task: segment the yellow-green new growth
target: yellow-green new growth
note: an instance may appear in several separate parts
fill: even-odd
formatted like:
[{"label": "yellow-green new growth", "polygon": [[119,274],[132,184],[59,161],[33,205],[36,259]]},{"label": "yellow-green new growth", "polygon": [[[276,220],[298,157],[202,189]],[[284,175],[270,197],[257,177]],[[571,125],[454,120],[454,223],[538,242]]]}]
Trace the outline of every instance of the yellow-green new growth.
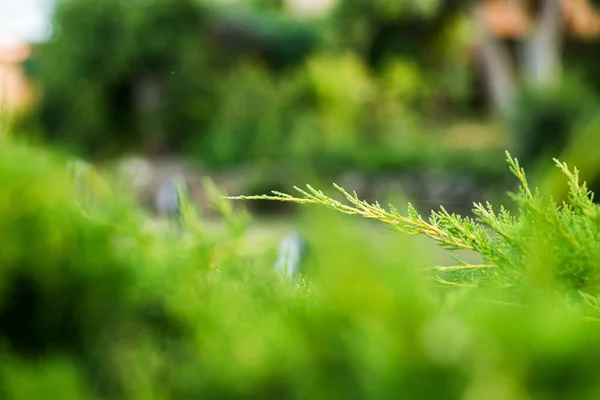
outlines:
[{"label": "yellow-green new growth", "polygon": [[[495,211],[491,204],[474,203],[473,213],[477,219],[451,214],[442,206],[425,220],[409,202],[407,215],[403,215],[391,204],[386,210],[377,202],[372,204],[360,199],[355,192],[351,194],[338,185],[333,186],[343,195],[347,202],[338,201],[309,185],[304,189],[293,187],[302,196],[298,197],[275,191],[266,195],[228,197],[234,200],[272,200],[306,204],[317,204],[348,215],[356,215],[390,225],[396,230],[413,235],[426,235],[448,250],[470,250],[479,253],[483,258],[481,265],[469,265],[461,261],[459,266],[435,268],[431,270],[460,274],[458,283],[437,277],[440,283],[457,286],[470,286],[464,279],[470,280],[477,276],[490,278],[498,275],[495,271],[502,271],[505,280],[499,283],[501,287],[512,287],[513,283],[520,280],[546,256],[552,259],[555,276],[566,281],[568,287],[577,288],[600,280],[600,272],[592,260],[599,251],[596,238],[600,236],[598,220],[598,206],[592,202],[593,196],[580,181],[577,169],[571,171],[566,164],[555,159],[556,166],[565,174],[569,185],[569,203],[558,204],[530,188],[525,172],[518,160],[506,152],[509,168],[520,183],[520,192],[509,196],[517,202],[518,212],[513,216],[504,206]],[[545,254],[538,253],[541,248]]]},{"label": "yellow-green new growth", "polygon": [[[433,211],[428,221],[424,220],[411,203],[408,203],[408,216],[403,216],[393,205],[389,204],[389,210],[384,209],[378,202],[371,204],[358,198],[357,192],[349,193],[340,186],[334,183],[334,187],[343,194],[350,204],[345,204],[330,197],[310,185],[306,185],[307,190],[294,186],[295,190],[299,192],[303,197],[298,197],[272,190],[272,195],[237,196],[228,198],[232,200],[272,200],[288,202],[299,204],[317,204],[348,215],[356,215],[379,221],[392,226],[395,230],[414,235],[424,235],[435,240],[443,246],[452,250],[468,250],[479,251],[479,243],[486,232],[482,231],[482,226],[471,219],[451,214],[441,205],[440,211]],[[487,208],[481,204],[474,203],[475,212],[485,224],[496,230],[500,226],[488,202]],[[511,171],[517,176],[529,198],[533,198],[527,182],[524,170],[520,167],[517,159],[513,158],[506,152]],[[506,213],[506,210],[502,209],[502,213]]]},{"label": "yellow-green new growth", "polygon": [[423,234],[445,245],[455,249],[461,249],[474,250],[474,246],[466,240],[457,235],[450,235],[448,231],[441,228],[438,223],[442,219],[447,219],[455,230],[462,233],[466,238],[477,239],[460,222],[456,216],[450,214],[442,207],[439,217],[428,223],[421,217],[409,202],[408,209],[408,217],[403,216],[391,204],[389,211],[385,209],[377,202],[372,204],[359,199],[355,191],[352,195],[340,186],[334,183],[333,186],[344,195],[351,205],[344,204],[326,195],[322,191],[315,189],[310,185],[306,185],[307,191],[295,186],[293,188],[305,197],[299,198],[273,190],[273,195],[243,196],[228,197],[233,200],[273,200],[291,202],[299,204],[318,204],[339,212],[349,215],[356,215],[375,220],[385,223],[400,231],[411,234]]}]

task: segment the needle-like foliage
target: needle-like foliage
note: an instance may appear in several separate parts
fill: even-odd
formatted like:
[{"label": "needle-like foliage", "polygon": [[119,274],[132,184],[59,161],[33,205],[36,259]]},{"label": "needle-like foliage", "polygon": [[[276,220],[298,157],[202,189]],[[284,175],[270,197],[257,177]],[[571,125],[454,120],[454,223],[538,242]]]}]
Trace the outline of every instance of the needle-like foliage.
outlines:
[{"label": "needle-like foliage", "polygon": [[600,285],[600,223],[598,205],[593,203],[593,195],[579,179],[579,171],[575,168],[571,170],[566,164],[555,159],[555,164],[566,176],[569,187],[568,200],[560,203],[530,187],[524,170],[516,158],[505,152],[511,173],[518,179],[520,186],[518,192],[508,194],[517,206],[513,212],[501,205],[498,209],[489,203],[475,203],[473,208],[474,218],[449,213],[444,207],[432,212],[429,218],[423,218],[409,202],[407,214],[402,214],[392,204],[386,209],[378,203],[371,204],[359,198],[355,192],[351,194],[339,185],[333,185],[345,198],[346,202],[339,201],[308,185],[303,189],[295,187],[302,197],[296,197],[285,193],[275,192],[269,195],[230,197],[236,200],[271,200],[291,202],[301,204],[317,204],[348,215],[355,215],[382,222],[401,232],[413,235],[425,235],[449,251],[469,250],[479,253],[483,260],[481,265],[472,265],[462,262],[454,266],[431,268],[436,273],[443,272],[445,277],[435,276],[437,282],[454,286],[492,285],[505,288],[523,287],[523,283],[534,281],[546,288],[560,288],[568,290],[593,290]]}]

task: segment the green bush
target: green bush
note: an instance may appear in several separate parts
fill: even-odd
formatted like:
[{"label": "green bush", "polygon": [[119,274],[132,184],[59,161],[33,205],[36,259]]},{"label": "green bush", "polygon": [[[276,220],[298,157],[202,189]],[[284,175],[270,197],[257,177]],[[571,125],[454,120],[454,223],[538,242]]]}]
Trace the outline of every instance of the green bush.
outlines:
[{"label": "green bush", "polygon": [[[209,239],[176,243],[169,238],[148,232],[140,213],[103,183],[85,164],[70,164],[75,182],[68,178],[66,160],[42,150],[14,144],[0,148],[0,179],[3,183],[0,199],[0,234],[4,246],[0,256],[0,321],[2,328],[0,335],[0,398],[28,398],[42,394],[56,398],[138,398],[161,393],[151,380],[164,372],[164,361],[177,355],[185,341],[192,341],[191,332],[182,303],[171,303],[173,294],[184,289],[180,283],[207,270],[217,260],[226,266],[235,240],[224,238],[216,244]],[[231,219],[231,239],[242,226]],[[216,253],[219,245],[227,248]],[[184,208],[184,214],[188,216],[191,210]]]},{"label": "green bush", "polygon": [[[78,398],[81,374],[78,367],[100,376],[99,367],[107,364],[110,356],[101,351],[101,344],[111,337],[105,335],[120,320],[126,319],[134,304],[135,272],[136,266],[118,241],[126,240],[119,230],[105,224],[93,223],[81,216],[72,205],[74,191],[64,172],[56,169],[56,160],[45,152],[10,146],[0,150],[0,178],[4,184],[0,197],[0,212],[3,216],[0,231],[3,243],[3,250],[0,256],[1,273],[0,308],[2,358],[13,361],[3,361],[0,389],[4,397],[25,398],[11,386],[31,377],[30,385],[40,384],[48,390],[52,388],[47,380],[55,379],[65,385],[66,393],[73,393],[73,398]],[[77,361],[64,356],[78,354]],[[36,359],[44,361],[36,368]],[[9,364],[16,368],[3,368]]]},{"label": "green bush", "polygon": [[[473,247],[485,257],[484,266],[464,265],[423,270],[429,249],[410,240],[323,214],[309,214],[305,228],[313,251],[309,274],[295,282],[280,279],[272,270],[269,249],[257,249],[250,255],[239,246],[246,223],[209,183],[205,186],[230,227],[224,237],[208,228],[181,191],[184,233],[178,237],[149,230],[141,214],[96,180],[92,171],[79,164],[73,165],[77,186],[67,177],[64,159],[40,150],[13,144],[0,149],[1,208],[0,299],[0,398],[24,399],[42,396],[59,399],[282,398],[488,398],[492,392],[499,399],[592,399],[600,394],[597,380],[599,355],[591,350],[600,344],[596,325],[598,301],[593,292],[597,271],[598,207],[590,203],[587,191],[577,183],[576,173],[561,165],[571,184],[571,204],[560,208],[531,192],[520,167],[511,159],[513,171],[522,181],[522,192],[515,197],[521,210],[515,216],[479,207],[479,218],[499,233],[493,236],[470,220],[437,212],[428,222],[411,213],[407,218],[349,197],[352,207],[333,202],[319,192],[308,193],[304,202],[322,202],[345,212],[380,220],[410,233],[424,233],[452,248]],[[569,296],[571,289],[579,289],[583,295]],[[90,194],[82,204],[82,189]]]},{"label": "green bush", "polygon": [[597,239],[600,234],[600,206],[593,203],[593,195],[579,179],[579,171],[575,168],[572,172],[566,164],[554,159],[556,165],[566,177],[569,189],[568,200],[560,205],[552,198],[544,196],[531,188],[517,159],[512,158],[507,151],[507,159],[511,171],[520,182],[519,192],[511,195],[516,204],[515,214],[503,206],[498,208],[489,203],[475,203],[473,211],[476,219],[451,214],[442,207],[440,211],[434,211],[428,219],[423,219],[409,202],[407,216],[402,215],[392,204],[387,211],[379,203],[371,204],[358,198],[355,191],[352,195],[338,185],[334,184],[349,204],[345,204],[308,185],[306,190],[294,187],[302,196],[298,198],[278,191],[270,195],[233,197],[242,200],[274,200],[299,204],[317,204],[348,215],[356,215],[382,222],[403,233],[428,236],[450,251],[467,250],[477,252],[481,256],[483,263],[479,265],[471,265],[462,261],[455,267],[434,269],[435,271],[454,272],[458,270],[457,281],[448,282],[440,277],[436,278],[439,282],[451,285],[483,286],[489,290],[505,288],[509,296],[517,296],[517,301],[537,290],[556,290],[570,295],[578,292],[586,299],[600,290],[600,271],[596,262],[600,256],[600,245]]},{"label": "green bush", "polygon": [[[402,2],[401,11],[393,17],[394,40],[407,41],[412,51],[402,51],[391,45],[382,47],[380,62],[373,63],[357,41],[343,47],[327,39],[351,37],[353,29],[344,28],[364,6],[375,31],[387,31],[382,11],[397,7],[380,1],[372,6],[342,2],[334,15],[323,20],[301,20],[286,13],[280,3],[260,1],[226,6],[194,1],[153,0],[142,3],[119,0],[93,2],[78,0],[59,3],[55,18],[55,33],[51,41],[37,47],[29,69],[44,94],[23,130],[37,129],[43,138],[89,158],[98,159],[130,152],[177,153],[197,159],[208,167],[236,166],[254,162],[279,166],[283,161],[309,171],[323,162],[332,166],[327,169],[372,168],[362,164],[361,149],[369,148],[369,153],[394,153],[386,159],[399,159],[398,165],[406,164],[403,154],[422,144],[424,115],[437,122],[448,104],[460,103],[465,96],[468,76],[463,49],[466,25],[456,8],[436,1],[425,7]],[[413,35],[413,25],[423,23],[424,35]]]},{"label": "green bush", "polygon": [[279,79],[271,75],[264,68],[250,65],[243,65],[229,75],[223,75],[222,80],[214,85],[218,87],[215,101],[220,105],[211,118],[203,135],[199,135],[190,139],[189,155],[212,167],[219,167],[252,163],[281,162],[294,154],[290,146],[296,123],[302,123],[302,84],[297,78]]},{"label": "green bush", "polygon": [[216,103],[220,104],[203,135],[190,138],[187,153],[213,167],[222,167],[257,163],[261,165],[277,165],[277,170],[294,168],[301,171],[317,169],[322,173],[342,171],[349,168],[373,169],[372,163],[378,164],[374,168],[391,169],[413,163],[413,159],[406,153],[422,154],[425,160],[425,152],[416,152],[418,148],[428,144],[429,137],[424,131],[421,120],[410,108],[419,94],[421,79],[409,62],[395,60],[382,76],[371,74],[362,61],[351,53],[337,54],[315,54],[295,70],[280,77],[271,75],[266,69],[255,64],[242,64],[216,84],[217,90]]},{"label": "green bush", "polygon": [[319,44],[319,36],[313,24],[293,19],[283,13],[242,6],[221,6],[197,1],[152,0],[144,4],[121,0],[97,2],[78,1],[59,2],[55,17],[55,32],[51,41],[40,46],[31,62],[35,67],[34,78],[45,94],[28,122],[38,122],[42,136],[89,157],[115,156],[133,150],[184,152],[191,141],[198,141],[215,123],[213,116],[227,99],[223,89],[223,81],[238,70],[238,65],[254,61],[264,64],[275,75],[301,62],[309,51]]},{"label": "green bush", "polygon": [[585,127],[600,108],[600,104],[594,92],[581,82],[571,78],[567,78],[559,84],[550,87],[542,88],[527,87],[520,92],[509,113],[507,120],[508,128],[517,145],[519,155],[527,166],[549,160],[551,156],[561,154],[577,131]]},{"label": "green bush", "polygon": [[472,36],[469,32],[468,10],[473,0],[454,0],[440,1],[436,0],[420,2],[406,1],[339,1],[331,17],[334,42],[340,49],[351,49],[361,56],[370,69],[381,71],[386,69],[391,60],[398,58],[408,60],[421,71],[422,79],[419,84],[423,93],[417,105],[420,112],[432,119],[448,118],[464,111],[463,107],[471,96],[470,67],[467,62],[469,57],[464,50],[470,47]]}]

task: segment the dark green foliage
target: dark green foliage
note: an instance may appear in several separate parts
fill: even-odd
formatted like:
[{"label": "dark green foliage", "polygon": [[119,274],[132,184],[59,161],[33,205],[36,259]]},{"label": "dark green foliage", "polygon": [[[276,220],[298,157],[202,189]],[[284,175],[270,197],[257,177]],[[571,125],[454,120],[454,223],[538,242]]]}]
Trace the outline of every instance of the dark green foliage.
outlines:
[{"label": "dark green foliage", "polygon": [[[173,120],[185,117],[181,110],[190,109],[186,104],[194,91],[201,97],[207,87],[191,77],[205,69],[205,62],[201,54],[194,50],[202,47],[202,27],[206,18],[206,10],[194,1],[165,2],[157,0],[146,5],[118,0],[91,3],[80,1],[60,2],[55,20],[57,32],[53,40],[41,48],[37,57],[37,79],[44,87],[44,97],[39,110],[43,131],[51,139],[96,156],[109,155],[136,147],[141,143],[150,148],[160,145],[169,145],[169,137],[152,137],[157,134],[147,127],[158,124],[161,128],[159,135],[164,135],[164,131],[174,131]],[[175,106],[166,101],[152,121],[143,120],[144,116],[138,114],[135,98],[136,81],[149,75],[158,85],[162,96],[181,95],[181,103]],[[181,127],[173,135],[182,135]],[[182,80],[188,82],[184,92]]]},{"label": "dark green foliage", "polygon": [[577,131],[585,127],[600,108],[596,94],[581,82],[573,79],[566,79],[560,84],[545,88],[534,88],[528,87],[520,92],[508,116],[508,127],[517,144],[520,157],[525,165],[529,166],[539,161],[546,160],[547,164],[553,155],[560,155],[566,147],[570,140]]},{"label": "dark green foliage", "polygon": [[[75,0],[60,2],[55,18],[56,30],[52,41],[37,48],[29,68],[44,94],[29,120],[45,139],[95,159],[135,151],[150,153],[183,153],[213,168],[257,162],[279,166],[283,161],[299,169],[319,168],[323,161],[333,169],[370,168],[376,157],[357,157],[358,149],[369,148],[369,154],[390,153],[384,157],[405,165],[404,155],[423,145],[411,139],[423,134],[417,109],[436,119],[467,95],[468,71],[461,55],[462,29],[456,6],[433,2],[431,9],[402,2],[403,11],[387,22],[379,7],[390,8],[388,3],[342,2],[332,17],[321,20],[304,20],[286,14],[280,4],[259,1],[225,6],[191,0],[151,0],[143,3],[120,0],[97,2]],[[352,38],[356,29],[345,25],[366,18],[373,32],[366,50]],[[386,32],[391,25],[393,43],[380,43],[377,31]],[[338,46],[330,37],[350,38],[348,45]],[[356,13],[363,6],[370,12],[359,18]]]},{"label": "dark green foliage", "polygon": [[[199,148],[224,95],[221,82],[249,61],[263,63],[277,72],[295,66],[319,44],[319,37],[311,24],[294,20],[280,13],[235,7],[218,7],[195,1],[152,0],[143,4],[121,0],[95,2],[79,1],[60,2],[55,18],[56,32],[51,42],[40,47],[35,57],[35,78],[42,86],[44,95],[37,113],[42,133],[52,140],[94,157],[120,154],[130,150],[169,151],[184,152],[190,146]],[[140,100],[142,92],[151,100]]]},{"label": "dark green foliage", "polygon": [[341,42],[364,49],[371,56],[371,60],[376,63],[386,57],[395,54],[410,55],[420,58],[427,54],[434,55],[422,49],[422,45],[435,43],[436,37],[456,15],[460,11],[464,11],[469,1],[440,1],[436,0],[421,3],[400,0],[395,2],[386,0],[376,1],[357,0],[359,1],[340,1],[334,12],[334,18],[338,23],[339,28],[346,33],[338,36]]},{"label": "dark green foliage", "polygon": [[[64,201],[73,195],[64,176],[56,173],[48,155],[41,152],[26,152],[22,148],[8,152],[1,150],[0,174],[4,187],[0,196],[0,212],[3,216],[0,234],[4,248],[0,257],[2,268],[2,302],[0,318],[8,345],[18,351],[27,352],[36,357],[71,344],[82,346],[93,336],[97,335],[99,327],[112,319],[121,308],[114,305],[127,302],[127,290],[132,280],[132,267],[122,254],[114,251],[111,241],[119,234],[111,227],[91,224]],[[106,303],[104,296],[110,292],[113,305]],[[62,315],[61,319],[54,319],[53,315]]]},{"label": "dark green foliage", "polygon": [[[0,292],[0,316],[2,357],[14,357],[33,366],[36,360],[46,360],[51,364],[56,357],[78,354],[78,363],[89,373],[106,362],[107,355],[97,351],[100,343],[108,338],[104,336],[120,320],[126,317],[133,304],[135,265],[117,242],[126,238],[117,228],[99,223],[92,223],[78,212],[71,202],[75,194],[63,171],[57,171],[55,158],[41,151],[33,151],[19,147],[0,150],[0,178],[4,184],[0,196],[0,212],[2,219],[0,230],[3,246],[0,256],[1,287]],[[8,375],[17,371],[3,371],[0,380],[0,391],[8,390],[4,382]],[[66,363],[66,374],[76,364]]]},{"label": "dark green foliage", "polygon": [[[465,74],[467,56],[461,44],[465,45],[461,30],[471,3],[471,0],[431,1],[424,2],[404,1],[359,1],[340,1],[332,17],[337,45],[343,48],[350,48],[357,51],[371,68],[378,70],[385,68],[388,62],[397,58],[409,59],[416,64],[423,77],[423,81],[427,83],[427,97],[417,104],[420,111],[429,118],[440,118],[450,112],[456,113],[466,96],[470,96],[471,88],[465,90],[458,82],[462,82],[459,74]],[[454,85],[448,83],[447,78],[450,74],[454,79]]]},{"label": "dark green foliage", "polygon": [[215,44],[222,49],[213,48],[217,51],[223,51],[236,54],[243,61],[243,57],[258,58],[275,71],[280,71],[298,66],[321,42],[321,36],[316,29],[318,27],[315,23],[298,21],[280,11],[246,8],[240,8],[228,7],[217,12],[210,25],[210,31]]}]

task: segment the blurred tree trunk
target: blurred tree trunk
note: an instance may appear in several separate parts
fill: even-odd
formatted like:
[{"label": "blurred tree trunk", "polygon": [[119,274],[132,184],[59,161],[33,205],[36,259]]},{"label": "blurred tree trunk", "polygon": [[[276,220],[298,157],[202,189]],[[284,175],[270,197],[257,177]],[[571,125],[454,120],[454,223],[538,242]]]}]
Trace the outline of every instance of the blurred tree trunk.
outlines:
[{"label": "blurred tree trunk", "polygon": [[[521,38],[521,51],[520,64],[517,72],[512,67],[508,51],[490,29],[480,8],[475,6],[473,12],[481,59],[486,78],[490,102],[494,111],[502,113],[509,107],[519,84],[550,85],[556,82],[560,75],[561,59],[561,10],[559,0],[541,0],[539,6],[536,11],[537,15],[532,19],[534,24],[528,35]],[[530,0],[520,0],[529,3]]]},{"label": "blurred tree trunk", "polygon": [[550,85],[556,82],[560,74],[561,62],[560,56],[561,50],[561,10],[559,0],[544,0],[541,6],[540,13],[537,23],[529,37],[526,37],[523,42],[522,66],[524,77],[527,83],[538,85]]},{"label": "blurred tree trunk", "polygon": [[482,65],[488,93],[492,107],[496,111],[503,111],[510,105],[517,85],[515,74],[511,66],[510,57],[507,50],[503,47],[501,42],[496,38],[486,25],[484,17],[481,10],[476,6],[473,11],[476,31],[476,35],[479,40],[479,52]]}]

